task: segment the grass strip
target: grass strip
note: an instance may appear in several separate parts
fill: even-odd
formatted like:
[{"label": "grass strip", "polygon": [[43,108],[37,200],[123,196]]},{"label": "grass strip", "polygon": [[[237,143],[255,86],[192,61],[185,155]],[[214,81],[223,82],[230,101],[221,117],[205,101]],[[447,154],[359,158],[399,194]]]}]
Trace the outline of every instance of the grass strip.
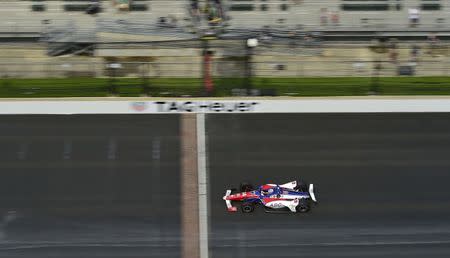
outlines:
[{"label": "grass strip", "polygon": [[[377,78],[363,77],[310,77],[288,78],[258,78],[249,79],[241,78],[214,78],[214,96],[231,96],[238,89],[244,89],[250,84],[252,89],[256,89],[263,92],[284,96],[362,96],[370,94],[385,95],[450,95],[450,77],[381,77]],[[115,95],[120,96],[140,96],[144,95],[157,96],[203,96],[203,80],[199,78],[76,78],[55,78],[31,79],[1,78],[0,83],[0,97],[81,97],[99,97]]]}]

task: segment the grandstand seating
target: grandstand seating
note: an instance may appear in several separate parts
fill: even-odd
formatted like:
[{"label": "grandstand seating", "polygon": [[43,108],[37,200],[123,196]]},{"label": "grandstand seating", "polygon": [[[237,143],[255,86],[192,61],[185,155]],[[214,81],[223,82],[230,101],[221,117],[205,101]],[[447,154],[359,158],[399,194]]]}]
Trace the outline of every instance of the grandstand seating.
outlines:
[{"label": "grandstand seating", "polygon": [[[79,28],[92,28],[95,23],[95,17],[86,14],[86,9],[90,7],[96,1],[88,0],[29,0],[25,1],[15,0],[2,1],[2,7],[0,10],[0,32],[12,32],[26,28],[31,31],[38,31],[42,29],[42,22],[46,21],[47,25],[60,25],[65,24],[69,21],[76,24]],[[188,1],[146,0],[133,0],[129,11],[125,12],[119,11],[114,1],[99,1],[101,10],[96,17],[112,19],[110,18],[138,21],[152,22],[156,23],[160,16],[171,16],[181,21],[188,15],[187,10]]]},{"label": "grandstand seating", "polygon": [[[146,24],[157,24],[161,17],[172,17],[167,20],[176,20],[182,26],[193,23],[192,14],[189,9],[195,1],[199,3],[200,9],[204,8],[206,1],[214,3],[220,2],[223,16],[220,24],[232,29],[242,28],[257,29],[269,26],[275,28],[302,28],[306,30],[320,30],[332,32],[341,31],[392,31],[405,32],[450,31],[450,19],[446,16],[450,9],[450,4],[443,0],[220,0],[132,0],[129,11],[125,12],[118,11],[114,4],[129,0],[12,0],[3,0],[0,12],[0,33],[11,32],[35,31],[40,32],[47,27],[74,24],[77,29],[93,29],[98,19],[118,20]],[[420,20],[418,26],[410,28],[408,17],[408,10],[417,6],[420,10]],[[90,7],[93,2],[100,2],[100,12],[97,16],[86,15],[86,9]],[[204,24],[193,24],[199,26]]]},{"label": "grandstand seating", "polygon": [[[261,27],[265,25],[278,26],[302,26],[308,28],[316,28],[329,29],[334,27],[341,28],[365,28],[369,26],[382,29],[386,29],[388,24],[390,29],[407,28],[409,23],[408,18],[408,8],[419,7],[421,10],[420,28],[432,28],[441,25],[450,23],[446,19],[446,13],[450,10],[450,6],[445,5],[446,1],[438,0],[317,0],[313,1],[305,0],[261,0],[257,1],[245,0],[228,0],[228,14],[231,18],[230,23],[232,27]],[[337,14],[338,23],[334,24],[332,20],[333,14]],[[320,18],[324,15],[324,21]]]}]

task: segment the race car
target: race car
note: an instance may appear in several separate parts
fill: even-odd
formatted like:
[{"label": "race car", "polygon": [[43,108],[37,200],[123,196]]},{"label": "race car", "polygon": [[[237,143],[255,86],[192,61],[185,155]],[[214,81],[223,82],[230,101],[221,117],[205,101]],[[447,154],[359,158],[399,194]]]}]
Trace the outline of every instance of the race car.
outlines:
[{"label": "race car", "polygon": [[230,189],[226,191],[224,198],[228,212],[237,212],[237,207],[233,206],[232,203],[238,201],[242,202],[241,207],[242,212],[246,213],[250,213],[254,211],[256,205],[262,204],[266,212],[294,212],[305,213],[309,211],[311,206],[311,202],[318,203],[314,191],[314,184],[307,184],[301,181],[292,181],[281,185],[273,184],[264,184],[255,189],[251,184],[245,183],[241,184],[240,191],[242,192],[235,193]]}]

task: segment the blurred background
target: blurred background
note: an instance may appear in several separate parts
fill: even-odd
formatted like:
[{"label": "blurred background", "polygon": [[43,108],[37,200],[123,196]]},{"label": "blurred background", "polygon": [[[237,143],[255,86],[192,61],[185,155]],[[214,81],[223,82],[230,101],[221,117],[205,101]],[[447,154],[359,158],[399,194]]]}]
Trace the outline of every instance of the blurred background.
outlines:
[{"label": "blurred background", "polygon": [[450,92],[448,77],[450,65],[448,58],[449,20],[447,16],[450,9],[449,1],[433,0],[373,0],[369,1],[341,0],[119,0],[112,1],[73,0],[3,0],[0,12],[0,97],[75,96],[106,96],[110,95],[129,96],[214,96],[279,95],[298,96],[391,94],[446,94]]},{"label": "blurred background", "polygon": [[[450,257],[450,193],[447,186],[450,181],[450,115],[445,113],[360,113],[310,114],[306,113],[270,114],[168,114],[7,115],[0,116],[0,257],[44,258],[53,257],[185,257],[243,258],[256,257]],[[0,97],[95,97],[118,96],[185,97],[210,96],[323,96],[388,95],[450,95],[449,24],[450,1],[440,0],[197,0],[0,0]],[[320,206],[304,216],[271,216],[260,210],[251,215],[226,213],[222,197],[225,190],[248,181],[255,184],[282,183],[303,178],[317,185]],[[207,154],[207,178],[200,194],[197,153]],[[144,110],[151,101],[129,102],[134,111]],[[199,196],[206,200],[200,208]],[[199,139],[204,139],[202,152]],[[197,100],[207,103],[217,100]]]}]

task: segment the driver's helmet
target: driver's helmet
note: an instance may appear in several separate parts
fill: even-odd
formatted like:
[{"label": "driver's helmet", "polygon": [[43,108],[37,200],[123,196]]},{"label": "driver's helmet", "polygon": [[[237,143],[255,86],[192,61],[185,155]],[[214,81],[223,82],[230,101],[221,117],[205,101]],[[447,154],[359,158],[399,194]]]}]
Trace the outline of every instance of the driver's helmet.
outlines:
[{"label": "driver's helmet", "polygon": [[266,189],[262,188],[261,193],[266,196],[272,194],[274,190],[272,188]]}]

